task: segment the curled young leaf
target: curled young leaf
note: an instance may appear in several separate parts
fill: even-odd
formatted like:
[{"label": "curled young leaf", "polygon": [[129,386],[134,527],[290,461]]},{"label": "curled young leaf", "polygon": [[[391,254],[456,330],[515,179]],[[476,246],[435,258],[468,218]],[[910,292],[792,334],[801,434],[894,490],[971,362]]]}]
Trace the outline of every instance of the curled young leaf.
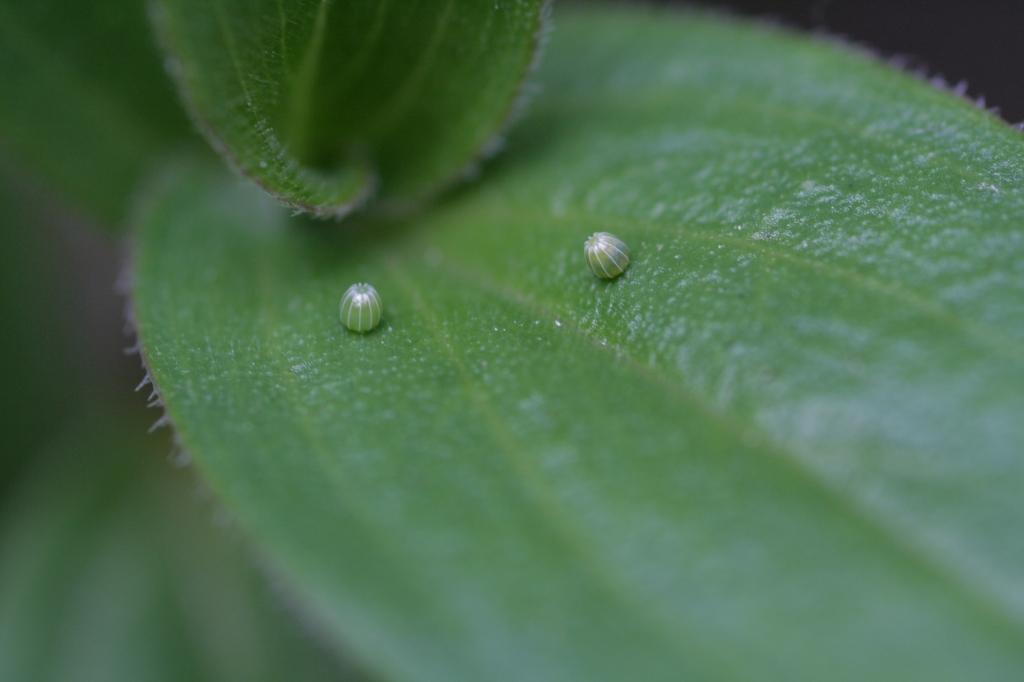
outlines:
[{"label": "curled young leaf", "polygon": [[394,205],[414,204],[472,168],[474,161],[495,147],[538,49],[544,12],[542,0],[449,0],[421,3],[382,2],[378,0],[214,0],[157,0],[152,15],[188,110],[212,144],[242,172],[288,206],[320,216],[342,216],[372,194]]}]

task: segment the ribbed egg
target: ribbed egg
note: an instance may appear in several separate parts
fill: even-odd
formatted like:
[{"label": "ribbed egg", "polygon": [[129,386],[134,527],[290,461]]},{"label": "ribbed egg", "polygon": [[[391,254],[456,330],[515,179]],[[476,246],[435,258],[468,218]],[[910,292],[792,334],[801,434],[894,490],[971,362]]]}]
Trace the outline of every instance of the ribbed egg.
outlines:
[{"label": "ribbed egg", "polygon": [[355,332],[364,333],[371,331],[379,325],[382,315],[382,303],[380,295],[372,285],[365,283],[356,283],[349,287],[341,298],[339,309],[341,322],[350,330]]},{"label": "ribbed egg", "polygon": [[628,247],[621,239],[607,232],[598,232],[593,234],[586,240],[584,251],[587,262],[594,275],[604,279],[614,279],[623,273],[630,264],[630,252]]}]

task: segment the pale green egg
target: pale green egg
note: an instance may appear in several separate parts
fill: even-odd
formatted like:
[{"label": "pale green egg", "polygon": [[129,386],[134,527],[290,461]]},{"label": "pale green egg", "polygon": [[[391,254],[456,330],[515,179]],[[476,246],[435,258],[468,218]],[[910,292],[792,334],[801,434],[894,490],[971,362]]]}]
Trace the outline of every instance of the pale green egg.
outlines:
[{"label": "pale green egg", "polygon": [[377,291],[372,285],[365,283],[356,283],[349,287],[342,296],[339,307],[340,321],[350,330],[355,332],[364,333],[371,331],[378,326],[381,320],[383,310],[381,297]]},{"label": "pale green egg", "polygon": [[585,257],[590,268],[595,275],[604,279],[614,279],[623,273],[630,264],[630,249],[621,239],[607,232],[598,232],[593,234],[586,240],[584,249]]}]

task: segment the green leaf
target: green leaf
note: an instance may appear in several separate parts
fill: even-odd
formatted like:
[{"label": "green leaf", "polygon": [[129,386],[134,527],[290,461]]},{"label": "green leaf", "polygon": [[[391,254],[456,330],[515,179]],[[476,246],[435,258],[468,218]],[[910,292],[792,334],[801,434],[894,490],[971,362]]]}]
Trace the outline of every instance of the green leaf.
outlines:
[{"label": "green leaf", "polygon": [[342,215],[376,191],[383,201],[401,205],[417,202],[472,169],[477,159],[493,150],[538,47],[543,0],[407,3],[349,0],[341,3],[330,0],[216,0],[158,0],[154,17],[186,104],[213,146],[244,173],[290,207],[320,215]]},{"label": "green leaf", "polygon": [[73,204],[108,225],[116,225],[125,217],[127,198],[152,165],[155,157],[181,142],[188,132],[188,123],[175,100],[172,86],[165,77],[145,14],[145,3],[134,0],[107,0],[87,2],[0,0],[0,80],[4,104],[0,109],[0,159],[20,173],[35,176],[50,184]]},{"label": "green leaf", "polygon": [[[786,33],[688,13],[602,9],[562,14],[540,77],[544,92],[485,178],[415,220],[329,229],[295,221],[217,172],[185,165],[155,189],[141,220],[135,303],[144,352],[180,436],[213,486],[329,625],[394,676],[422,679],[1019,679],[1024,668],[1024,419],[1024,138],[985,112],[849,50]],[[338,298],[355,281],[370,281],[384,298],[384,323],[374,334],[350,335],[337,321]],[[624,276],[610,283],[594,278],[583,259],[582,241],[594,230],[613,231],[632,247],[633,263]]]},{"label": "green leaf", "polygon": [[[0,678],[7,680],[95,680],[104,682],[174,680],[322,680],[355,679],[354,673],[308,639],[267,587],[265,577],[252,567],[237,537],[214,527],[212,514],[186,476],[172,471],[153,443],[142,441],[140,423],[100,413],[82,419],[37,456],[33,471],[13,497],[4,499],[0,529],[0,575]],[[141,434],[133,438],[114,434]]]}]

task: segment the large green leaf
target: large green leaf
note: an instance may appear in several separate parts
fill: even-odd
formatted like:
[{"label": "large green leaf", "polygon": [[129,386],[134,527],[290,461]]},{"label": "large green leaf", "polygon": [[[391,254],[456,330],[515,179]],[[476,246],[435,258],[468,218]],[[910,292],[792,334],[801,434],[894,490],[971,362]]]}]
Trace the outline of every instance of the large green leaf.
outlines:
[{"label": "large green leaf", "polygon": [[89,2],[64,2],[60,0],[0,0],[0,81],[3,104],[0,108],[0,161],[14,165],[20,174],[37,176],[51,184],[72,203],[110,226],[124,219],[128,196],[154,163],[154,157],[181,141],[188,132],[187,120],[174,99],[173,88],[164,75],[146,18],[145,3],[138,0],[93,0]]},{"label": "large green leaf", "polygon": [[0,679],[15,681],[50,680],[124,682],[196,680],[226,681],[355,679],[353,671],[313,642],[293,621],[241,547],[237,535],[214,527],[210,506],[203,503],[192,481],[169,467],[155,441],[145,442],[138,422],[95,412],[81,419],[40,453],[26,482],[0,508]]},{"label": "large green leaf", "polygon": [[[1024,237],[1024,139],[972,105],[834,45],[699,15],[604,9],[562,15],[541,78],[544,93],[487,176],[417,220],[327,228],[298,222],[216,171],[183,165],[154,189],[141,220],[135,305],[145,354],[181,438],[228,507],[269,551],[323,620],[395,677],[423,679],[1020,679],[1024,669]],[[583,239],[594,230],[612,230],[632,246],[635,262],[623,278],[607,284],[588,273],[582,254]],[[375,283],[385,301],[385,323],[363,338],[337,324],[337,301],[357,279]]]},{"label": "large green leaf", "polygon": [[539,44],[542,0],[488,0],[405,3],[370,0],[257,0],[158,0],[154,17],[187,106],[213,145],[242,171],[290,206],[319,215],[342,215],[375,191],[392,203],[412,203],[471,169],[472,161],[493,148]]}]

